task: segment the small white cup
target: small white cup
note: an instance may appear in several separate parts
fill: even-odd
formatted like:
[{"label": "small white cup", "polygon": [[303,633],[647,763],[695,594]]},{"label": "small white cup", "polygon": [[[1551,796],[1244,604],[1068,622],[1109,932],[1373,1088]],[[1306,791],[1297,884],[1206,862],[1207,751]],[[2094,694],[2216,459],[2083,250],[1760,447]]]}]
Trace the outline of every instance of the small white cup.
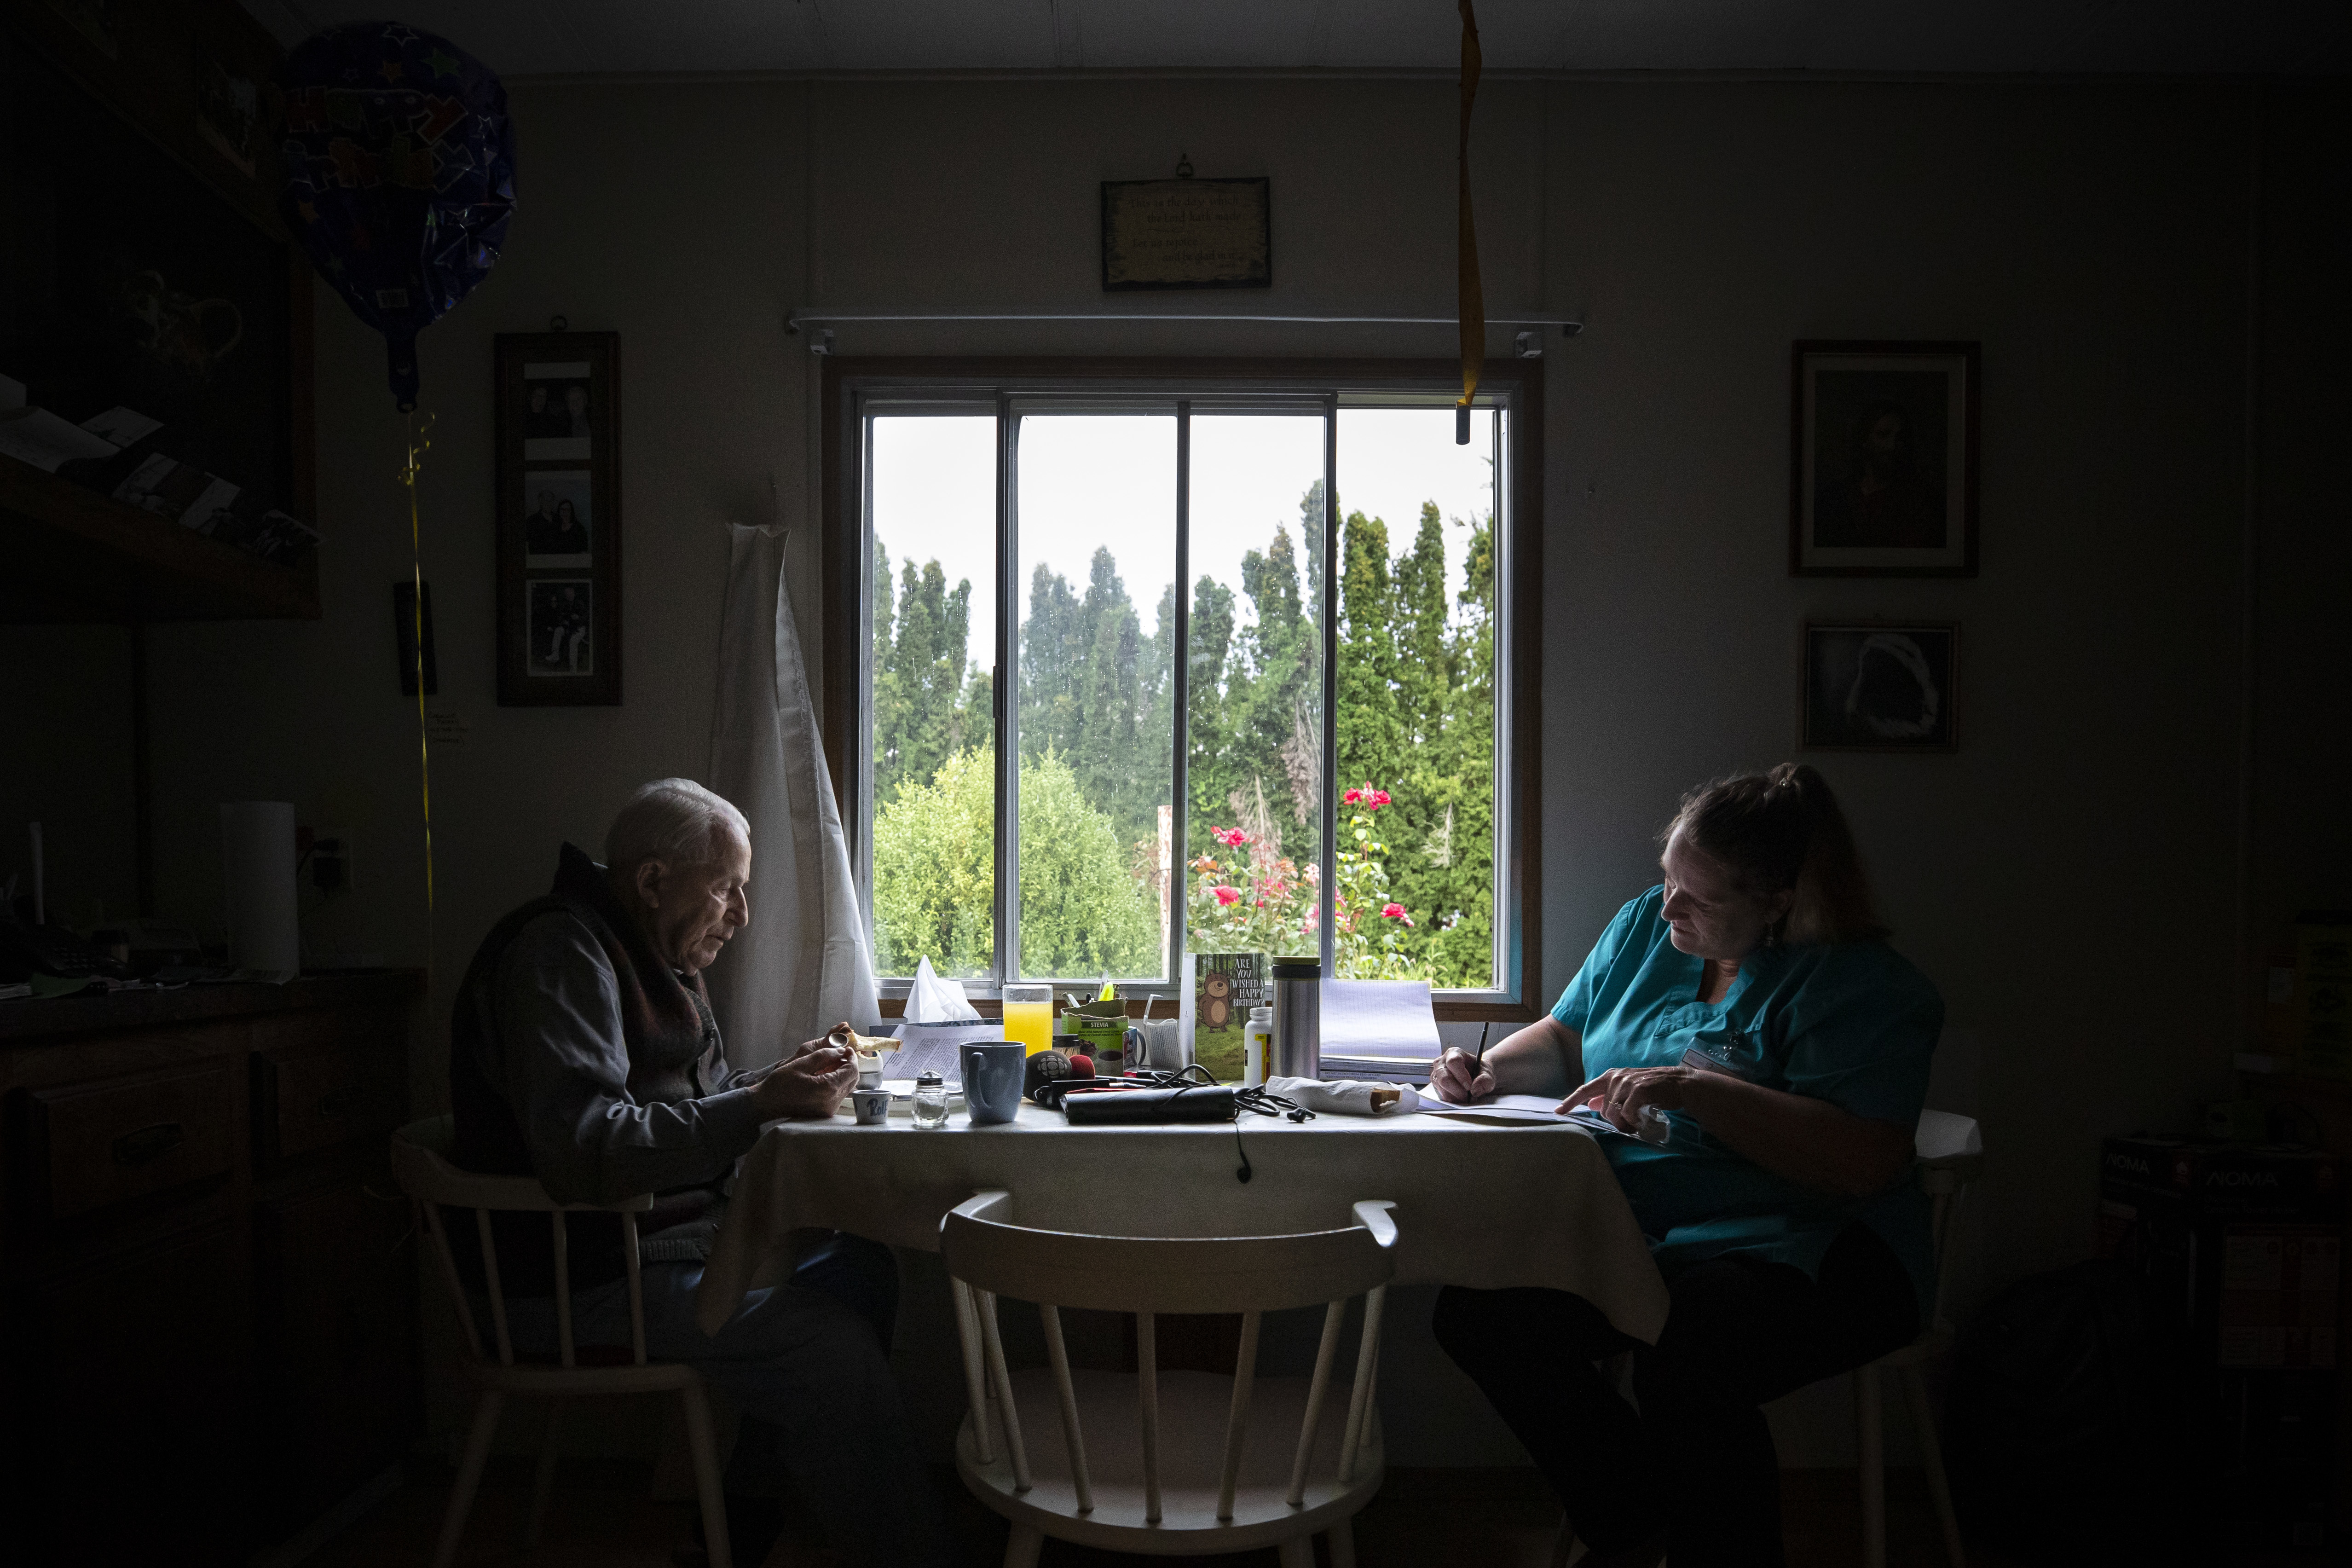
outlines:
[{"label": "small white cup", "polygon": [[852,1090],[852,1098],[856,1126],[871,1126],[887,1124],[892,1098],[887,1089],[860,1087]]}]

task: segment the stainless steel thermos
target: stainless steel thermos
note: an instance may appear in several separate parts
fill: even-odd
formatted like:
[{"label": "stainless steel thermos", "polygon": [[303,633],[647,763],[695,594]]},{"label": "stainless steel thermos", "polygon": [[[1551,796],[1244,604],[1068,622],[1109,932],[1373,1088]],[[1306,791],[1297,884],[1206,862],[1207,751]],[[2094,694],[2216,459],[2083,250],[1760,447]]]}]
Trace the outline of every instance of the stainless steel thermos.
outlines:
[{"label": "stainless steel thermos", "polygon": [[1318,959],[1276,958],[1272,964],[1274,1003],[1272,1058],[1267,1068],[1268,1077],[1319,1078],[1319,995],[1321,966]]}]

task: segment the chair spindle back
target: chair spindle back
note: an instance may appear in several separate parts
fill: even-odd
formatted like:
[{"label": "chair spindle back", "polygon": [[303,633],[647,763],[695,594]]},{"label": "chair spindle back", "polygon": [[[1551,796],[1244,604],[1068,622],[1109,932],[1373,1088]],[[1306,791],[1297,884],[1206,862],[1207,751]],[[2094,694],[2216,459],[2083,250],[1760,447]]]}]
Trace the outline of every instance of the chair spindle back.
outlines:
[{"label": "chair spindle back", "polygon": [[1361,1294],[1366,1303],[1357,1364],[1339,1447],[1338,1479],[1349,1480],[1372,1430],[1381,1315],[1396,1231],[1386,1201],[1358,1202],[1349,1228],[1293,1236],[1214,1239],[1090,1237],[1024,1228],[1011,1223],[1008,1194],[986,1190],[955,1209],[942,1222],[942,1247],[950,1273],[979,1459],[994,1462],[992,1425],[1002,1432],[1017,1492],[1031,1489],[1031,1471],[998,1323],[999,1290],[1038,1302],[1078,1511],[1091,1511],[1095,1495],[1059,1310],[1064,1306],[1132,1313],[1135,1320],[1145,1520],[1155,1524],[1162,1518],[1162,1465],[1156,1321],[1161,1312],[1241,1314],[1241,1335],[1219,1469],[1218,1518],[1232,1520],[1255,1379],[1263,1312],[1321,1303],[1326,1311],[1286,1497],[1294,1508],[1303,1500],[1349,1300]]},{"label": "chair spindle back", "polygon": [[[611,1205],[559,1205],[532,1178],[478,1174],[460,1171],[447,1159],[454,1137],[454,1119],[445,1115],[409,1124],[393,1137],[394,1174],[421,1214],[469,1352],[476,1360],[511,1367],[516,1360],[491,1217],[500,1212],[544,1212],[550,1216],[560,1363],[566,1369],[576,1365],[566,1212],[604,1212],[619,1214],[631,1315],[633,1362],[639,1366],[647,1363],[636,1215],[653,1206],[650,1194]],[[446,1228],[444,1209],[472,1209],[492,1328],[492,1343],[485,1345],[469,1293],[457,1269]]]},{"label": "chair spindle back", "polygon": [[1931,1199],[1931,1252],[1936,1275],[1927,1327],[1944,1321],[1948,1292],[1949,1261],[1968,1187],[1981,1172],[1983,1152],[1979,1128],[1972,1119],[1930,1109],[1923,1111],[1915,1136],[1915,1171],[1919,1184]]}]

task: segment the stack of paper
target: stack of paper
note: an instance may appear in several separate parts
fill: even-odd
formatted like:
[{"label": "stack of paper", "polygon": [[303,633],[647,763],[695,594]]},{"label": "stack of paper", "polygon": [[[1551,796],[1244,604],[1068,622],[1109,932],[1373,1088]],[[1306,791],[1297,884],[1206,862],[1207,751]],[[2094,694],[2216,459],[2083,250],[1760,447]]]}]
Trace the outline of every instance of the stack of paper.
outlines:
[{"label": "stack of paper", "polygon": [[1420,981],[1362,981],[1327,979],[1321,983],[1319,1057],[1324,1064],[1361,1064],[1380,1072],[1422,1071],[1442,1053],[1429,985]]},{"label": "stack of paper", "polygon": [[1001,1021],[985,1020],[933,1024],[901,1024],[897,1032],[900,1048],[883,1056],[884,1080],[897,1091],[901,1082],[910,1093],[913,1082],[924,1070],[936,1071],[951,1089],[961,1084],[961,1045],[975,1041],[1000,1041],[1005,1038]]},{"label": "stack of paper", "polygon": [[118,451],[112,444],[41,408],[23,407],[0,417],[0,452],[47,472],[55,473],[63,463],[77,459],[110,458]]},{"label": "stack of paper", "polygon": [[1507,1125],[1544,1125],[1581,1124],[1589,1129],[1608,1127],[1605,1120],[1581,1108],[1562,1115],[1558,1110],[1559,1099],[1521,1094],[1490,1094],[1468,1104],[1454,1104],[1442,1100],[1433,1094],[1423,1094],[1418,1110],[1424,1113],[1459,1118],[1469,1121]]}]

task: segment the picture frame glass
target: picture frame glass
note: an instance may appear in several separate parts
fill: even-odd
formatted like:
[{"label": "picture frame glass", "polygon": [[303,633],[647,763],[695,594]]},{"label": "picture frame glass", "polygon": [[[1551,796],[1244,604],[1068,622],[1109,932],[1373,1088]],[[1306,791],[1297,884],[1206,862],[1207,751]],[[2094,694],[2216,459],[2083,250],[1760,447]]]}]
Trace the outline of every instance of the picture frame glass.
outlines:
[{"label": "picture frame glass", "polygon": [[617,705],[621,700],[623,588],[619,343],[615,332],[570,331],[496,336],[499,701],[505,706]]},{"label": "picture frame glass", "polygon": [[1972,355],[1967,352],[1801,352],[1794,510],[1795,569],[1801,574],[1881,575],[1960,575],[1973,574]]},{"label": "picture frame glass", "polygon": [[1954,625],[1808,625],[1804,629],[1801,742],[1802,749],[1901,752],[1946,752],[1956,748],[1958,626]]},{"label": "picture frame glass", "polygon": [[593,456],[593,391],[592,364],[589,361],[526,360],[521,368],[525,403],[522,414],[523,459],[530,462],[590,459]]},{"label": "picture frame glass", "polygon": [[1270,182],[1266,177],[1186,178],[1102,182],[1102,288],[1107,291],[1271,288]]},{"label": "picture frame glass", "polygon": [[588,578],[531,578],[526,583],[527,672],[532,678],[576,678],[594,675],[594,581]]}]

